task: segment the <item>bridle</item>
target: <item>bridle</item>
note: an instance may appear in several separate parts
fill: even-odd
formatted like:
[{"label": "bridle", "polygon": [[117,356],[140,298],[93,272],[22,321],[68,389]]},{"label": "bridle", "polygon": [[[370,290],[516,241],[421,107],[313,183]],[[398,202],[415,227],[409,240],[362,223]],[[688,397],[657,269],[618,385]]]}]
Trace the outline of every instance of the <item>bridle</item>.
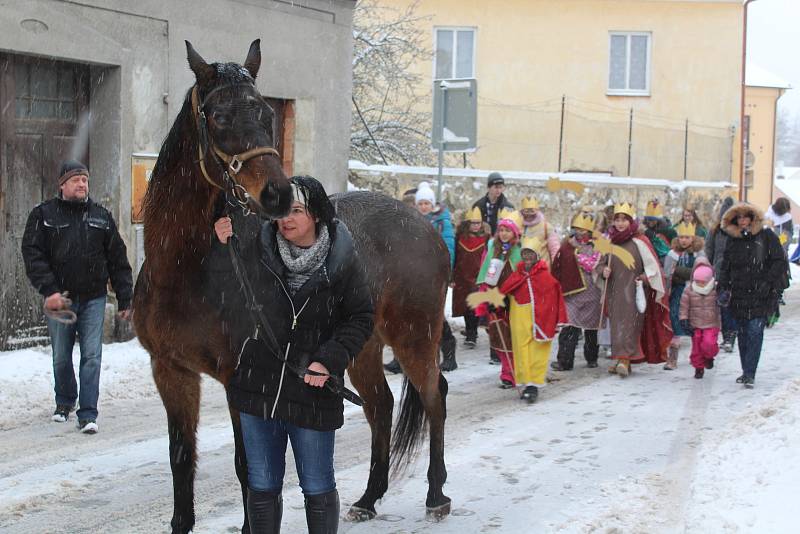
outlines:
[{"label": "bridle", "polygon": [[[219,90],[240,85],[250,85],[252,84],[230,84],[215,88],[206,95],[204,99],[200,102],[198,86],[193,87],[191,93],[191,106],[198,133],[198,162],[204,179],[212,186],[224,192],[237,205],[242,208],[247,216],[251,211],[249,205],[251,197],[245,188],[236,180],[236,176],[248,160],[263,155],[272,155],[281,158],[279,153],[274,147],[256,147],[239,154],[231,155],[224,152],[214,141],[210,133],[204,109],[209,98]],[[209,146],[214,157],[214,161],[221,170],[224,184],[220,185],[211,178],[206,169],[205,159]]]}]

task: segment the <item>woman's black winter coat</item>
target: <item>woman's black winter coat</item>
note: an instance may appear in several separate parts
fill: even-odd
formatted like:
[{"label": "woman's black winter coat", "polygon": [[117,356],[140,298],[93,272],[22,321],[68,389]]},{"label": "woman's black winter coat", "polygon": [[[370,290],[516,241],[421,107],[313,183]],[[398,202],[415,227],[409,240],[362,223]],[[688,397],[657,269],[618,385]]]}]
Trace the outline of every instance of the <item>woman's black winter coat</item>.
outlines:
[{"label": "woman's black winter coat", "polygon": [[372,334],[374,307],[363,266],[356,253],[350,232],[340,220],[330,225],[331,247],[324,264],[294,295],[290,295],[286,277],[287,270],[278,251],[275,224],[263,224],[258,238],[242,241],[241,253],[263,312],[278,341],[280,353],[274,355],[262,340],[247,340],[254,332],[253,320],[242,305],[239,289],[226,246],[214,240],[205,275],[227,285],[228,301],[222,303],[221,313],[233,340],[232,349],[239,354],[239,362],[228,387],[228,398],[231,405],[240,411],[267,419],[273,417],[301,427],[324,431],[337,429],[343,425],[343,399],[325,388],[311,387],[282,365],[284,355],[296,369],[305,369],[314,361],[321,363],[336,377],[343,378],[344,373]]},{"label": "woman's black winter coat", "polygon": [[[746,320],[761,317],[768,317],[777,310],[779,295],[788,285],[787,271],[788,267],[786,255],[777,236],[770,229],[763,229],[763,214],[752,205],[741,203],[735,205],[726,211],[721,224],[728,236],[721,266],[718,275],[719,289],[731,291],[730,309],[735,319]],[[737,223],[738,217],[747,214],[752,215],[751,231],[744,232],[740,230]]]}]

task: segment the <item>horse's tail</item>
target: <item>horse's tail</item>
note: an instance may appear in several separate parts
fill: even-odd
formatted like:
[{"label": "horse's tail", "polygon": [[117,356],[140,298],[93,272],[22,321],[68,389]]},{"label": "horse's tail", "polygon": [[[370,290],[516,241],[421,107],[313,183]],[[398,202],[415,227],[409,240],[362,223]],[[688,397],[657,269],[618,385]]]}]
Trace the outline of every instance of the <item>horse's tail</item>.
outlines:
[{"label": "horse's tail", "polygon": [[[400,402],[400,409],[394,429],[390,452],[392,470],[396,475],[403,470],[410,462],[406,461],[414,456],[424,436],[427,425],[427,418],[420,394],[407,377],[404,377]],[[444,377],[440,372],[439,377],[439,388],[442,399],[443,409],[445,409],[448,384]]]},{"label": "horse's tail", "polygon": [[402,471],[409,463],[404,461],[414,456],[424,435],[427,424],[427,419],[420,395],[407,376],[404,376],[400,404],[400,409],[394,429],[390,451],[392,471],[397,474]]}]

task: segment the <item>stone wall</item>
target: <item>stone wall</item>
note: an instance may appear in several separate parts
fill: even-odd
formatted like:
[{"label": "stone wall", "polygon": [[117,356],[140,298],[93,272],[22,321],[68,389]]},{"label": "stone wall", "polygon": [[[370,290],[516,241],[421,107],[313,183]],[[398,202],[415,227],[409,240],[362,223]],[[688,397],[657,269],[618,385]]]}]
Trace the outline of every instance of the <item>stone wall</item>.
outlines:
[{"label": "stone wall", "polygon": [[[506,179],[506,195],[518,208],[523,197],[532,196],[538,199],[542,210],[548,220],[561,231],[568,226],[571,219],[583,206],[591,206],[596,211],[614,202],[631,202],[636,208],[638,216],[643,216],[647,202],[657,197],[664,207],[666,216],[674,222],[679,220],[684,206],[691,205],[695,207],[699,217],[706,227],[712,226],[711,222],[717,220],[718,206],[726,196],[735,196],[735,190],[731,189],[691,187],[686,189],[637,185],[624,186],[605,184],[588,184],[580,196],[572,191],[548,192],[545,181],[535,181]],[[435,191],[435,177],[428,180],[416,175],[393,174],[350,171],[350,183],[357,188],[384,193],[395,198],[401,198],[403,192],[416,186],[422,181],[429,181]],[[459,222],[467,209],[486,193],[486,181],[470,178],[446,177],[443,187],[444,202],[453,214],[454,222]]]}]

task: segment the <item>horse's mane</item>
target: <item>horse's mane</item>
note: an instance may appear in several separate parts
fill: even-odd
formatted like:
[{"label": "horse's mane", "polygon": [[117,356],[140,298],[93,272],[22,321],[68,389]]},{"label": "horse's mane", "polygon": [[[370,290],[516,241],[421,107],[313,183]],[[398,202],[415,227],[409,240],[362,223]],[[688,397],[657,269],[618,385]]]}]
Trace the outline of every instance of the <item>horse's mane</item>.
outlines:
[{"label": "horse's mane", "polygon": [[[168,205],[174,205],[175,199],[186,200],[186,194],[197,191],[205,186],[205,182],[199,183],[195,174],[197,154],[196,144],[198,139],[191,107],[191,88],[188,88],[183,104],[164,141],[152,173],[150,182],[143,201],[144,216],[151,221]],[[256,82],[245,68],[235,63],[212,63],[216,76],[213,86],[200,90],[201,101],[208,91],[221,86]]]}]

